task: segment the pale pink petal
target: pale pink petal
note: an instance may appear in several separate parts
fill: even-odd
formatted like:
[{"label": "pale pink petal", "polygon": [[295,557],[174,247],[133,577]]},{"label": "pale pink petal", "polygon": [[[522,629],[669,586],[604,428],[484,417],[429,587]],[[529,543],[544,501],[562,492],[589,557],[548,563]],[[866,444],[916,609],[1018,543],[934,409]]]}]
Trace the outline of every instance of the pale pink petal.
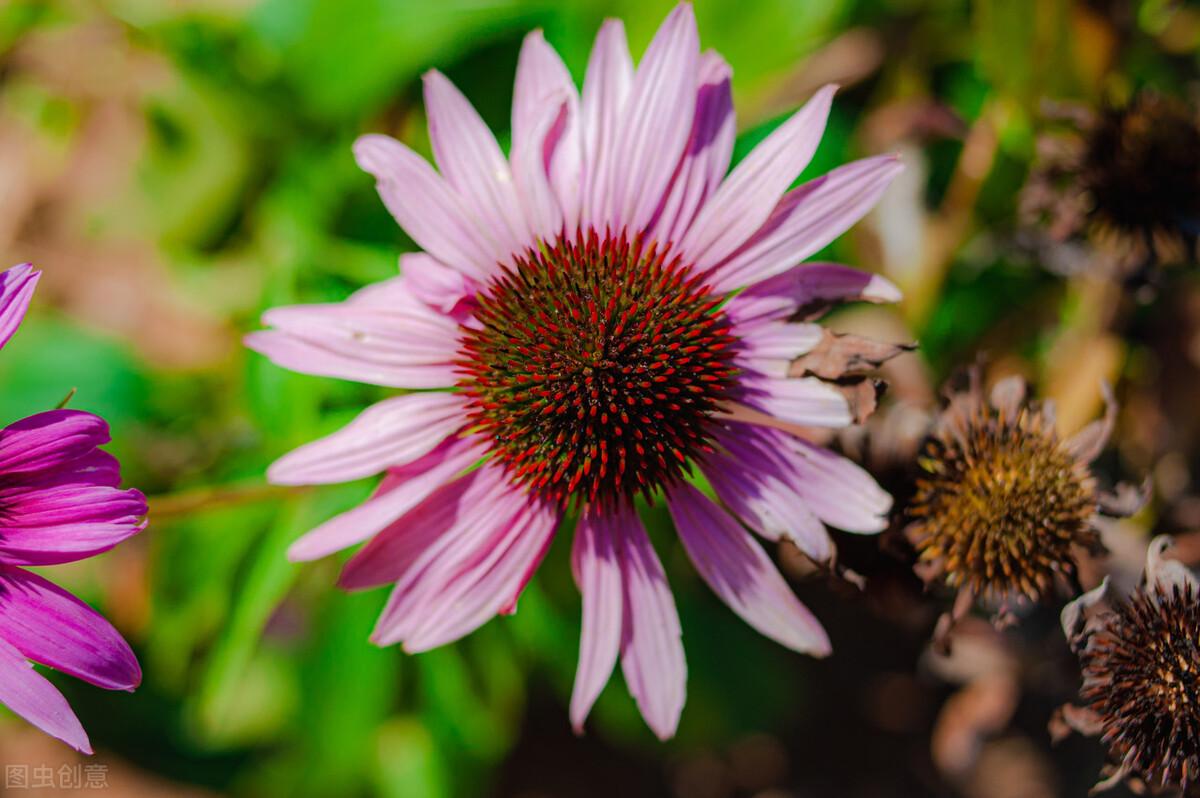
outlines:
[{"label": "pale pink petal", "polygon": [[424,93],[430,139],[436,161],[446,181],[457,193],[462,204],[472,213],[482,232],[492,242],[501,262],[532,243],[528,226],[521,212],[521,207],[508,162],[490,130],[471,104],[443,74],[435,70],[424,75]]},{"label": "pale pink petal", "polygon": [[415,297],[430,307],[461,321],[473,310],[474,299],[479,289],[479,284],[461,271],[451,268],[426,253],[406,253],[400,257],[400,267],[404,287]]},{"label": "pale pink petal", "polygon": [[682,542],[697,570],[718,596],[750,625],[766,636],[794,650],[823,657],[830,652],[829,640],[820,624],[795,596],[761,546],[731,517],[695,488],[683,482],[668,494],[668,504]]},{"label": "pale pink petal", "polygon": [[664,21],[640,62],[621,116],[614,147],[617,167],[614,171],[611,217],[606,220],[615,228],[625,228],[632,234],[639,233],[649,224],[660,204],[688,140],[695,111],[699,57],[699,40],[692,6],[681,2]]},{"label": "pale pink petal", "polygon": [[592,227],[602,232],[610,221],[616,173],[622,166],[616,159],[615,148],[627,98],[633,83],[634,69],[621,20],[609,19],[601,26],[592,50],[583,86],[581,109],[581,129],[584,147],[583,199],[581,222],[585,228]]},{"label": "pale pink petal", "polygon": [[902,298],[899,289],[884,277],[835,263],[804,263],[750,287],[730,299],[724,309],[728,317],[736,326],[740,334],[746,329],[756,324],[787,319],[815,304],[856,301],[883,303],[898,302]]},{"label": "pale pink petal", "polygon": [[[263,314],[263,321],[276,329],[251,333],[245,339],[246,345],[279,365],[299,372],[340,378],[391,387],[414,388],[445,388],[457,383],[458,325],[452,317],[439,313],[412,295],[402,277],[380,284],[341,303],[287,306],[272,309]],[[392,298],[386,305],[378,299],[384,294]]]},{"label": "pale pink petal", "polygon": [[661,241],[673,242],[681,240],[690,226],[698,209],[718,187],[728,168],[736,135],[735,120],[731,91],[731,70],[726,62],[715,52],[706,52],[701,57],[698,90],[692,128],[682,157],[665,198],[648,233]]},{"label": "pale pink petal", "polygon": [[0,349],[4,346],[16,332],[24,318],[41,273],[33,269],[30,263],[23,263],[0,273]]},{"label": "pale pink petal", "polygon": [[740,382],[747,393],[741,401],[748,406],[761,411],[778,420],[803,426],[827,428],[840,428],[853,423],[851,408],[844,395],[833,386],[817,378],[780,378],[745,374]]},{"label": "pale pink petal", "polygon": [[106,689],[131,691],[141,683],[142,673],[132,650],[113,626],[93,609],[61,588],[34,574],[12,566],[0,566],[0,628],[4,639],[29,659]]},{"label": "pale pink petal", "polygon": [[856,161],[806,183],[786,194],[763,225],[730,257],[714,269],[711,279],[718,290],[729,291],[773,277],[815,253],[840,236],[871,209],[895,176],[903,167],[896,156],[888,155]]},{"label": "pale pink petal", "polygon": [[788,187],[809,163],[821,139],[836,87],[826,86],[788,120],[773,132],[739,163],[709,201],[701,209],[680,248],[703,272],[720,263],[764,224]]},{"label": "pale pink petal", "polygon": [[[520,536],[530,512],[540,511],[525,493],[512,487],[502,467],[489,463],[461,478],[467,483],[457,497],[448,496],[456,509],[449,527],[442,527],[442,533],[407,562],[390,564],[381,545],[368,547],[349,563],[343,575],[342,585],[363,586],[387,577],[395,579],[396,585],[371,639],[381,646],[404,642],[405,648],[434,640],[434,630],[427,621],[431,617],[440,618],[441,611],[459,609],[476,618],[479,606],[475,601],[495,601],[493,615],[515,597],[504,590],[484,596],[473,596],[471,602],[457,604],[448,597],[457,578],[469,586],[497,562],[493,558],[504,555]],[[540,560],[540,550],[548,541],[538,526],[528,537],[534,549],[518,548],[513,556],[528,566],[528,555]],[[504,569],[504,575],[511,577],[511,569]]]},{"label": "pale pink petal", "polygon": [[385,204],[400,225],[421,247],[444,263],[480,280],[485,280],[494,272],[498,261],[512,253],[499,251],[494,243],[481,233],[457,195],[425,160],[401,143],[387,136],[373,134],[360,137],[354,144],[354,153],[359,166],[376,178],[378,191]]},{"label": "pale pink petal", "polygon": [[288,558],[294,561],[313,560],[364,541],[380,532],[421,502],[439,487],[476,462],[484,453],[484,443],[477,438],[457,439],[453,437],[414,463],[390,470],[372,498],[360,505],[327,521],[298,539],[288,550]]},{"label": "pale pink petal", "polygon": [[417,558],[421,555],[471,510],[468,501],[478,503],[480,470],[475,470],[443,484],[375,535],[345,565],[339,578],[339,586],[347,590],[364,590],[395,582],[405,574]]},{"label": "pale pink petal", "polygon": [[525,134],[531,138],[520,146],[514,143],[512,151],[513,179],[532,233],[539,241],[553,243],[562,235],[564,228],[564,216],[558,197],[550,179],[549,163],[555,143],[548,141],[561,133],[571,121],[568,95],[558,94],[545,98],[540,108],[543,115],[532,123],[532,129]]},{"label": "pale pink petal", "polygon": [[461,395],[447,391],[409,394],[384,400],[369,407],[347,426],[328,436],[300,447],[276,461],[267,471],[268,480],[275,484],[295,485],[345,482],[380,473],[390,467],[406,465],[430,452],[445,439],[462,428],[466,421],[465,400]]},{"label": "pale pink petal", "polygon": [[865,470],[848,459],[827,449],[775,430],[765,429],[761,433],[775,439],[780,446],[788,447],[797,457],[794,464],[799,477],[796,483],[797,490],[814,513],[828,524],[845,531],[863,534],[877,533],[886,528],[892,499]]},{"label": "pale pink petal", "polygon": [[91,754],[92,750],[86,733],[64,697],[51,683],[35,671],[18,650],[0,638],[0,703],[38,728],[55,738],[86,754]]},{"label": "pale pink petal", "polygon": [[816,324],[771,322],[746,327],[740,330],[738,360],[750,368],[769,377],[783,378],[787,376],[791,362],[798,357],[811,351],[823,338],[822,328]]},{"label": "pale pink petal", "polygon": [[552,504],[531,499],[504,530],[495,534],[479,548],[478,554],[432,589],[425,611],[419,614],[420,621],[405,640],[405,650],[412,652],[425,651],[454,641],[472,632],[499,613],[513,614],[518,598],[542,560],[552,540],[561,518],[561,511]]},{"label": "pale pink petal", "polygon": [[798,474],[795,468],[795,457],[787,447],[779,445],[773,436],[777,431],[731,422],[728,434],[718,435],[719,453],[701,462],[701,468],[719,499],[744,523],[754,531],[769,540],[789,539],[816,562],[828,561],[833,554],[831,541],[825,527],[798,491]]},{"label": "pale pink petal", "polygon": [[674,736],[686,698],[687,668],[681,638],[681,626],[665,572],[640,522],[617,526],[620,536],[614,543],[619,553],[625,594],[621,651],[622,669],[628,688],[648,726],[662,741]]},{"label": "pale pink petal", "polygon": [[[512,112],[512,158],[515,178],[535,232],[546,238],[546,228],[555,233],[555,211],[560,227],[564,222],[567,230],[574,230],[579,222],[583,152],[579,96],[569,72],[539,29],[526,36],[518,60]],[[518,161],[525,157],[529,165],[538,167],[536,172],[518,167]],[[554,203],[549,203],[543,193],[547,179]],[[540,172],[541,180],[533,179]]]},{"label": "pale pink petal", "polygon": [[570,719],[576,733],[582,733],[584,721],[611,675],[621,646],[624,594],[621,573],[621,563],[617,547],[625,539],[620,527],[639,524],[636,513],[628,508],[615,512],[598,512],[589,507],[582,515],[576,528],[572,551],[572,567],[576,583],[582,595],[582,623],[578,663],[570,705]]}]

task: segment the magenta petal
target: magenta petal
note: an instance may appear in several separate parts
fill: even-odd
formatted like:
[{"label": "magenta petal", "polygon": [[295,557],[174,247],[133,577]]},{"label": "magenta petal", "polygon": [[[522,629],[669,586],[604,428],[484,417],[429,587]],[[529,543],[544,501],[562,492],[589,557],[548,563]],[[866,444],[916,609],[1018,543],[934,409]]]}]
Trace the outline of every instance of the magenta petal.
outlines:
[{"label": "magenta petal", "polygon": [[794,595],[766,553],[735,520],[691,485],[681,484],[673,489],[668,498],[668,504],[682,542],[697,570],[718,596],[750,625],[766,636],[794,650],[823,657],[830,652],[830,643],[821,625]]},{"label": "magenta petal", "polygon": [[743,365],[766,376],[781,378],[788,376],[792,362],[798,357],[811,351],[824,337],[823,328],[815,324],[776,322],[772,321],[753,325],[743,325],[738,328],[740,343],[738,361]]},{"label": "magenta petal", "polygon": [[699,52],[699,42],[693,10],[689,4],[681,3],[668,15],[639,63],[621,118],[614,146],[614,156],[618,165],[613,182],[613,217],[609,221],[625,226],[632,234],[640,232],[649,224],[663,197],[688,140],[695,111]]},{"label": "magenta petal", "polygon": [[9,269],[0,274],[0,349],[8,342],[18,329],[24,317],[40,276],[40,272],[33,269],[30,263],[23,263]]},{"label": "magenta petal", "polygon": [[89,454],[98,446],[108,442],[109,438],[108,426],[104,420],[92,414],[80,411],[62,409],[39,413],[16,422],[0,431],[0,473],[12,474],[37,472],[65,465],[71,461]]},{"label": "magenta petal", "polygon": [[410,393],[381,401],[369,407],[349,424],[333,434],[305,445],[277,460],[268,470],[268,479],[275,484],[324,484],[349,481],[380,473],[390,467],[406,465],[430,452],[445,439],[459,430],[466,421],[465,400],[461,395],[448,392]]},{"label": "magenta petal", "polygon": [[681,627],[672,594],[661,564],[640,522],[618,526],[621,533],[615,545],[620,553],[625,594],[623,611],[622,670],[630,692],[647,724],[660,740],[674,736],[686,698],[687,667],[681,640]]},{"label": "magenta petal", "polygon": [[624,28],[620,20],[605,20],[599,31],[591,53],[583,86],[581,108],[582,129],[585,158],[583,181],[584,196],[581,217],[583,226],[603,230],[612,223],[613,195],[617,172],[621,166],[616,159],[615,148],[627,98],[633,82],[634,68],[627,44]]},{"label": "magenta petal", "polygon": [[4,638],[27,658],[106,689],[132,690],[140,684],[142,676],[137,660],[128,645],[113,626],[93,609],[64,590],[37,575],[9,566],[0,566],[0,625]]},{"label": "magenta petal", "polygon": [[578,663],[570,705],[570,720],[576,732],[581,733],[587,716],[611,675],[620,649],[624,600],[620,558],[616,547],[624,542],[621,527],[640,523],[634,511],[626,508],[616,513],[598,513],[589,508],[581,516],[575,532],[572,551],[572,565],[576,583],[582,595],[582,623]]},{"label": "magenta petal", "polygon": [[106,551],[144,528],[147,508],[144,496],[137,490],[120,490],[103,485],[67,484],[67,485],[7,488],[0,490],[0,505],[6,508],[0,524],[0,562],[21,565],[48,565],[80,560]]},{"label": "magenta petal", "polygon": [[889,155],[864,159],[838,168],[797,188],[785,195],[761,228],[729,258],[715,269],[712,277],[717,290],[729,291],[767,279],[782,272],[815,253],[840,236],[873,207],[892,180],[903,168],[896,156]]},{"label": "magenta petal", "polygon": [[697,215],[695,223],[681,244],[681,250],[694,260],[698,269],[704,271],[720,263],[746,241],[768,218],[785,191],[810,161],[821,139],[836,87],[826,85],[808,103],[772,133],[741,161]]},{"label": "magenta petal", "polygon": [[294,561],[313,560],[367,540],[393,523],[460,472],[474,464],[483,454],[483,444],[477,439],[449,439],[428,454],[408,465],[391,469],[380,485],[374,496],[362,504],[333,518],[302,536],[288,549],[288,558]]},{"label": "magenta petal", "polygon": [[91,754],[92,750],[86,733],[64,697],[51,683],[35,671],[18,650],[0,638],[0,702],[15,713],[46,733],[86,754]]}]

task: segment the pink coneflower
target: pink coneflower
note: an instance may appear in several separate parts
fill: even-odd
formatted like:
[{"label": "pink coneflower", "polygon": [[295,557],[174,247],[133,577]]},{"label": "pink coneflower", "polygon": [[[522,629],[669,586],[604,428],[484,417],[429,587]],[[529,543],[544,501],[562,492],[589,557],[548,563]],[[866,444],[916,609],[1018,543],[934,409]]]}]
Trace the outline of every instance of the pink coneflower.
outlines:
[{"label": "pink coneflower", "polygon": [[[45,579],[20,567],[53,565],[85,559],[105,551],[144,528],[147,506],[140,491],[120,489],[119,463],[98,447],[110,440],[105,420],[89,413],[60,409],[33,415],[0,430],[0,703],[51,735],[84,752],[91,753],[88,737],[64,697],[52,684],[30,667],[32,660],[106,689],[131,691],[141,682],[141,671],[131,649],[112,625],[83,602]],[[40,273],[24,263],[0,274],[0,348],[11,338],[23,318]]]},{"label": "pink coneflower", "polygon": [[[537,31],[527,36],[518,63],[508,158],[467,100],[437,71],[425,75],[425,99],[437,171],[401,143],[378,134],[360,138],[354,152],[394,216],[425,252],[401,257],[402,276],[365,289],[342,303],[273,309],[263,319],[274,329],[249,335],[248,345],[289,369],[394,387],[427,390],[384,400],[337,433],[288,454],[271,467],[268,478],[279,484],[331,483],[386,473],[374,497],[297,540],[290,556],[305,561],[368,540],[346,566],[340,584],[351,589],[395,585],[372,640],[418,652],[459,639],[498,613],[510,613],[566,515],[577,516],[572,567],[583,596],[583,631],[570,718],[578,730],[620,657],[627,684],[648,724],[662,739],[673,735],[684,702],[686,674],[679,622],[663,568],[638,517],[637,500],[665,499],[687,553],[719,597],[762,633],[796,650],[821,656],[831,647],[821,625],[798,601],[748,528],[769,540],[788,538],[814,559],[828,562],[833,550],[824,522],[860,534],[882,530],[891,500],[864,471],[784,429],[848,426],[875,397],[871,383],[847,374],[879,350],[856,338],[832,336],[808,321],[835,300],[896,301],[899,292],[886,280],[835,264],[800,264],[862,217],[900,168],[893,156],[861,160],[788,191],[820,140],[835,89],[827,86],[728,174],[735,130],[728,65],[714,52],[700,53],[692,8],[684,3],[671,12],[635,71],[620,21],[607,21],[599,32],[580,96],[559,57]],[[719,502],[692,485],[703,474]]]}]

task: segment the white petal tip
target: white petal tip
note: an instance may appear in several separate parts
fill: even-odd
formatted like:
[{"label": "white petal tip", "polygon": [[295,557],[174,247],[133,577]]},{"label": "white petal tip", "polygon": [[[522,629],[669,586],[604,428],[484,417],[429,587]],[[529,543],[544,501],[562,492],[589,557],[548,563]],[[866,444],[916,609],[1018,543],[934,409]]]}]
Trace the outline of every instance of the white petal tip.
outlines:
[{"label": "white petal tip", "polygon": [[891,281],[880,275],[873,275],[863,290],[863,296],[870,299],[880,302],[896,303],[901,301],[903,296],[899,288]]}]

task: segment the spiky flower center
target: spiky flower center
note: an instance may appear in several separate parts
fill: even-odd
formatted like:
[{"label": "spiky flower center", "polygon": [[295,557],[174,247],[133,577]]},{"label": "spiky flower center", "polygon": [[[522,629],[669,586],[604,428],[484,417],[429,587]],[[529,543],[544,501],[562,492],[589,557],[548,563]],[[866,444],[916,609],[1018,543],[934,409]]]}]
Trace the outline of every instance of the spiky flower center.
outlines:
[{"label": "spiky flower center", "polygon": [[471,398],[470,410],[475,425],[491,438],[493,456],[506,466],[512,479],[553,500],[615,504],[641,493],[647,496],[680,478],[688,459],[709,448],[711,419],[720,402],[729,397],[734,383],[734,339],[717,297],[670,251],[620,238],[601,238],[593,232],[519,255],[480,295],[475,324],[464,331],[461,387]]},{"label": "spiky flower center", "polygon": [[999,413],[980,402],[959,428],[946,431],[930,440],[921,463],[926,475],[921,479],[911,507],[913,539],[922,560],[938,562],[950,586],[967,586],[980,596],[998,597],[1020,593],[1034,600],[1045,594],[1057,578],[1074,573],[1073,545],[1095,546],[1097,537],[1089,522],[1095,506],[1094,489],[1089,473],[1062,446],[1045,415],[1022,408],[1016,418],[1004,419]]},{"label": "spiky flower center", "polygon": [[1083,181],[1094,202],[1093,211],[1103,222],[1129,233],[1148,233],[1155,230],[1193,229],[1200,209],[1200,126],[1189,109],[1180,103],[1151,94],[1140,94],[1127,107],[1108,110],[1100,116],[1088,139],[1083,164]]},{"label": "spiky flower center", "polygon": [[1191,585],[1165,590],[1157,585],[1151,590],[1139,589],[1128,602],[1117,605],[1104,627],[1095,633],[1082,653],[1084,679],[1083,698],[1103,722],[1103,738],[1117,762],[1126,763],[1129,770],[1157,787],[1189,788],[1200,774],[1200,605]]}]

